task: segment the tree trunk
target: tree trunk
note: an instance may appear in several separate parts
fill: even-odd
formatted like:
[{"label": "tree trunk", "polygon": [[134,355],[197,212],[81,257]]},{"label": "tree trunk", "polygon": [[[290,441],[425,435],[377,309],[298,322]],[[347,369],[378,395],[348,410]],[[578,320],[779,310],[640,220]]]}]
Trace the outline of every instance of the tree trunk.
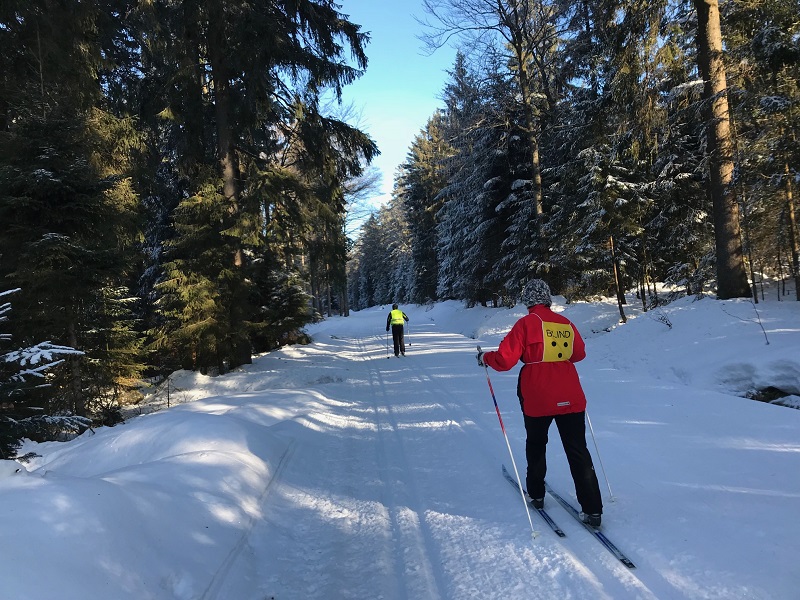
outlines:
[{"label": "tree trunk", "polygon": [[713,205],[713,215],[715,235],[718,298],[723,299],[751,296],[748,284],[741,239],[738,204],[731,184],[734,166],[733,155],[733,141],[730,126],[729,106],[726,91],[727,85],[722,52],[722,41],[718,0],[693,0],[698,14],[698,29],[697,38],[699,67],[704,81],[704,97],[709,104],[708,113],[707,145],[710,158],[710,189]]},{"label": "tree trunk", "polygon": [[525,124],[525,131],[529,144],[531,156],[530,162],[533,185],[533,196],[536,237],[536,244],[541,252],[547,247],[541,238],[543,214],[542,198],[543,199],[541,170],[536,122],[530,85],[530,77],[528,73],[528,62],[530,55],[522,39],[521,26],[518,20],[520,16],[515,13],[513,19],[501,8],[497,11],[501,18],[501,22],[508,30],[513,40],[512,45],[517,66],[516,77],[518,83]]},{"label": "tree trunk", "polygon": [[648,309],[647,304],[647,294],[646,289],[645,276],[643,270],[640,272],[639,283],[639,292],[641,300],[643,312],[647,312]]},{"label": "tree trunk", "polygon": [[[525,120],[526,132],[530,146],[533,187],[533,195],[535,222],[537,242],[542,248],[547,247],[542,242],[541,238],[543,214],[543,198],[541,169],[538,139],[536,132],[536,122],[533,109],[527,73],[527,69],[520,67],[518,76]],[[523,61],[525,56],[520,48],[518,52],[518,60]]]},{"label": "tree trunk", "polygon": [[753,245],[751,235],[751,224],[747,210],[748,203],[746,190],[744,185],[741,186],[742,210],[742,217],[743,215],[742,225],[744,232],[745,247],[750,276],[751,286],[751,296],[755,304],[758,304],[758,291],[755,266],[755,262],[753,258]]},{"label": "tree trunk", "polygon": [[[218,156],[223,180],[223,193],[228,203],[231,214],[238,212],[239,187],[238,182],[238,161],[233,148],[232,137],[229,121],[230,102],[226,83],[219,82],[216,74],[224,69],[214,69],[215,77],[215,112],[217,127]],[[236,265],[242,264],[238,258]]]},{"label": "tree trunk", "polygon": [[622,323],[626,323],[627,321],[623,306],[626,302],[622,288],[621,280],[618,265],[618,260],[616,254],[613,238],[613,236],[609,236],[609,245],[611,254],[616,291],[617,298],[621,321]]},{"label": "tree trunk", "polygon": [[[225,16],[220,2],[210,0],[209,21],[208,52],[214,87],[214,105],[216,124],[218,158],[223,182],[223,194],[229,204],[228,209],[231,215],[238,215],[240,190],[238,158],[236,154],[231,121],[230,75],[226,60],[225,33]],[[242,266],[242,251],[237,243],[234,253],[234,265]]]},{"label": "tree trunk", "polygon": [[0,132],[4,132],[8,131],[9,118],[8,105],[8,74],[4,73],[0,78]]},{"label": "tree trunk", "polygon": [[[214,88],[214,104],[216,123],[218,157],[223,183],[223,194],[228,204],[228,210],[234,222],[238,218],[239,209],[240,185],[239,164],[235,147],[232,120],[232,109],[230,91],[230,75],[227,63],[225,16],[221,3],[214,0],[207,2],[210,26],[208,37],[208,53]],[[244,326],[240,315],[233,314],[231,325],[232,330],[230,368],[251,362],[252,348],[243,330]],[[232,259],[235,266],[241,268],[244,262],[240,239],[235,239]],[[242,297],[241,280],[232,285],[231,291],[235,302]],[[235,314],[238,307],[232,307]]]},{"label": "tree trunk", "polygon": [[792,178],[788,163],[786,163],[784,173],[785,185],[786,207],[788,218],[790,248],[792,256],[792,268],[795,281],[796,300],[800,301],[800,251],[798,239],[798,229],[796,220],[795,205],[793,194],[793,185]]},{"label": "tree trunk", "polygon": [[310,261],[309,270],[309,280],[312,308],[322,316],[322,309],[317,282],[316,270],[312,261]]},{"label": "tree trunk", "polygon": [[[69,357],[70,373],[71,373],[70,382],[71,393],[73,397],[72,402],[72,409],[75,415],[84,417],[88,416],[85,400],[82,388],[82,381],[80,365],[80,358],[76,356]],[[67,327],[69,346],[78,350],[79,345],[77,335],[77,327],[74,318],[70,318]]]},{"label": "tree trunk", "polygon": [[649,261],[645,228],[642,228],[641,239],[640,268],[640,286],[642,297],[643,312],[648,312],[651,298],[650,293],[649,278],[650,274],[648,269]]},{"label": "tree trunk", "polygon": [[185,78],[186,92],[186,102],[183,122],[186,129],[186,138],[187,156],[183,157],[188,168],[192,171],[202,162],[205,154],[205,149],[203,133],[203,110],[204,98],[203,71],[201,65],[200,35],[198,31],[199,14],[198,7],[194,2],[184,2],[183,7],[184,17],[183,21],[184,25],[185,51],[180,55],[181,72]]}]

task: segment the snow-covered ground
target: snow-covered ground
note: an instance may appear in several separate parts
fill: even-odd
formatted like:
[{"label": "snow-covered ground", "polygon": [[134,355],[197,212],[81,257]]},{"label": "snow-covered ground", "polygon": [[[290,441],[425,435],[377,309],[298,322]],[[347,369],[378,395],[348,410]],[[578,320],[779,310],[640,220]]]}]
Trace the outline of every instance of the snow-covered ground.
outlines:
[{"label": "snow-covered ground", "polygon": [[[800,302],[777,302],[774,294],[763,303],[686,299],[644,314],[631,298],[628,324],[619,325],[614,303],[555,304],[576,323],[587,341],[587,359],[578,365],[606,478],[589,437],[606,503],[602,531],[636,563],[635,570],[624,567],[549,497],[546,506],[568,536],[561,540],[533,513],[534,538],[520,497],[501,477],[501,464],[511,465],[483,371],[475,362],[475,347],[494,348],[524,309],[465,308],[457,302],[404,308],[411,320],[407,357],[388,358],[384,307],[328,320],[309,328],[315,343],[273,352],[226,376],[211,378],[181,371],[170,378],[170,408],[85,434],[69,443],[26,443],[22,451],[41,455],[26,464],[0,460],[0,477],[0,596],[3,600],[144,599],[314,600],[543,599],[742,599],[789,600],[800,598],[797,562],[800,551],[800,410],[743,398],[748,393],[774,386],[795,396],[784,401],[800,406]],[[524,470],[524,431],[515,394],[516,371],[490,374],[517,464]],[[554,426],[548,450],[550,485],[574,502],[574,490]]]}]

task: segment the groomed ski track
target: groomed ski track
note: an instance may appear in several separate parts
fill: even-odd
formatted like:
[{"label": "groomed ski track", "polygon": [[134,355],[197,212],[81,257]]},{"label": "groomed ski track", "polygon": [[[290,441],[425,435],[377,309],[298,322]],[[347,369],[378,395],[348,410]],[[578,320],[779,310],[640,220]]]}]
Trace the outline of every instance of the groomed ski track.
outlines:
[{"label": "groomed ski track", "polygon": [[[520,497],[503,480],[499,465],[509,459],[482,369],[475,366],[474,376],[452,376],[464,372],[464,361],[474,361],[475,340],[437,331],[435,324],[415,323],[405,357],[388,357],[384,335],[366,333],[361,337],[316,336],[314,345],[283,350],[280,360],[293,363],[292,373],[301,365],[308,376],[301,393],[313,395],[312,409],[278,425],[289,439],[300,426],[306,430],[259,507],[264,518],[254,524],[235,562],[216,576],[217,584],[207,597],[242,598],[244,590],[260,590],[254,598],[391,600],[448,599],[657,598],[649,589],[648,579],[662,579],[638,553],[637,541],[626,538],[624,527],[615,528],[615,520],[623,520],[622,508],[606,508],[607,531],[641,566],[634,574],[624,567],[554,503],[547,506],[569,537],[560,539],[533,518],[542,535],[533,541]],[[493,383],[518,465],[524,473],[524,431],[516,399],[514,375],[493,374]],[[554,426],[548,452],[552,485],[569,498],[573,495],[567,467],[558,460],[561,449]],[[274,385],[280,389],[280,365],[276,365]]]}]

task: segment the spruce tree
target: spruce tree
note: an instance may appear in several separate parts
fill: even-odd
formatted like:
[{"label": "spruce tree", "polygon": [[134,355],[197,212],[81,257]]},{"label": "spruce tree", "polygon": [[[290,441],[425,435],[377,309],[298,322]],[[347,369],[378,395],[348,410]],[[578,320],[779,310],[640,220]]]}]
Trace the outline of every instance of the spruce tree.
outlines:
[{"label": "spruce tree", "polygon": [[541,153],[540,148],[541,136],[559,97],[559,86],[554,67],[555,51],[559,45],[558,32],[559,10],[556,4],[539,0],[424,0],[426,10],[433,18],[424,37],[431,48],[441,47],[451,36],[459,36],[470,48],[479,49],[483,57],[499,58],[514,83],[514,93],[507,100],[516,103],[519,113],[514,125],[527,151],[527,164],[523,168],[529,171],[529,199],[532,205],[534,236],[528,250],[533,262],[547,263],[548,242],[543,237],[544,214]]},{"label": "spruce tree", "polygon": [[31,346],[13,347],[13,336],[3,331],[9,320],[11,311],[10,296],[19,293],[19,289],[0,291],[0,458],[5,459],[13,458],[21,444],[23,437],[43,441],[65,433],[80,433],[92,424],[90,419],[68,415],[51,415],[26,401],[31,396],[25,392],[46,390],[54,377],[54,370],[64,363],[65,357],[76,357],[84,354],[72,348],[53,344],[49,342],[39,342]]},{"label": "spruce tree", "polygon": [[400,201],[410,233],[411,255],[414,264],[411,300],[422,304],[437,299],[436,289],[439,269],[436,251],[437,245],[437,214],[442,205],[440,193],[445,185],[445,163],[452,152],[445,138],[443,113],[437,111],[428,121],[424,129],[414,138],[405,161],[399,169],[395,193],[396,199]]},{"label": "spruce tree", "polygon": [[[335,293],[343,291],[346,242],[343,231],[342,170],[354,173],[349,161],[369,160],[376,150],[370,140],[352,152],[347,145],[360,134],[320,115],[320,97],[328,91],[339,97],[342,87],[355,79],[366,65],[366,36],[329,2],[273,0],[255,5],[213,1],[207,2],[141,5],[137,11],[146,66],[145,86],[154,93],[141,99],[141,113],[160,116],[151,125],[157,140],[154,155],[168,157],[174,176],[166,178],[186,182],[184,198],[176,198],[168,189],[164,204],[179,203],[175,211],[173,237],[156,243],[164,249],[164,274],[155,288],[164,294],[161,317],[155,321],[153,346],[166,355],[180,355],[183,365],[201,369],[233,367],[249,361],[252,347],[265,348],[293,334],[302,320],[310,318],[305,295],[296,293],[302,277],[321,289]],[[180,346],[190,339],[189,349]]]},{"label": "spruce tree", "polygon": [[797,133],[800,129],[800,111],[797,106],[800,95],[800,50],[797,44],[800,23],[796,17],[800,6],[797,2],[778,2],[764,0],[754,3],[733,2],[725,11],[726,47],[730,57],[728,67],[730,84],[741,91],[733,108],[736,138],[737,188],[742,196],[744,237],[751,271],[763,271],[774,264],[778,273],[782,272],[781,257],[786,257],[795,280],[796,298],[800,300],[800,238],[798,234],[797,165],[800,158],[800,141]]},{"label": "spruce tree", "polygon": [[22,344],[41,338],[85,352],[86,360],[71,359],[50,388],[36,401],[48,412],[67,410],[84,416],[97,413],[132,392],[132,385],[141,368],[128,288],[131,277],[137,230],[138,199],[129,179],[131,154],[139,146],[139,137],[132,120],[109,112],[103,93],[118,54],[119,5],[112,3],[22,3],[3,15],[3,30],[14,65],[14,77],[5,81],[2,104],[5,109],[5,128],[0,134],[0,275],[11,285],[21,289],[11,331]]}]

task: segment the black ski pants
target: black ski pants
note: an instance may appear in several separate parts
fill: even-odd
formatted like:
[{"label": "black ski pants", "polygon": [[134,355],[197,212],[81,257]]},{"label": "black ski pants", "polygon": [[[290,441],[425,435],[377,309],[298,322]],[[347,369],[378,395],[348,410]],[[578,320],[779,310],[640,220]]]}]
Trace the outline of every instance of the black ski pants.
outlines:
[{"label": "black ski pants", "polygon": [[578,501],[584,513],[591,514],[602,514],[602,500],[598,481],[586,443],[585,420],[585,411],[554,416],[531,417],[524,414],[524,421],[527,435],[526,444],[526,454],[528,466],[526,484],[529,495],[533,498],[543,498],[545,494],[544,482],[547,468],[546,461],[546,447],[548,440],[548,430],[553,420],[555,420],[574,483]]},{"label": "black ski pants", "polygon": [[401,353],[405,356],[404,331],[404,325],[400,324],[394,325],[394,323],[391,327],[393,341],[394,347],[394,353],[396,357]]}]

